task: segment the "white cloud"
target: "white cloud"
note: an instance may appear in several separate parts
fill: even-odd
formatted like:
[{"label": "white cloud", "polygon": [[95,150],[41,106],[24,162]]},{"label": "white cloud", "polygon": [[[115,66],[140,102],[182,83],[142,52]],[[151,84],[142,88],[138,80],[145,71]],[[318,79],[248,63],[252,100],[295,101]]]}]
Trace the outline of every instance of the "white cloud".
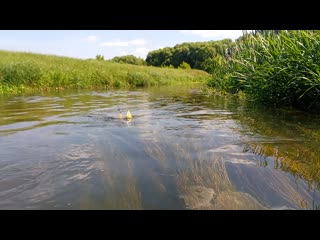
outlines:
[{"label": "white cloud", "polygon": [[143,39],[137,39],[129,41],[130,46],[131,45],[137,46],[140,45],[138,46],[145,45],[147,44],[147,41]]},{"label": "white cloud", "polygon": [[106,42],[101,43],[100,46],[113,47],[120,47],[137,46],[142,46],[147,44],[147,41],[143,39],[133,39],[135,40],[125,41],[120,41],[118,40],[114,41]]},{"label": "white cloud", "polygon": [[101,46],[112,47],[116,46],[118,47],[122,47],[129,46],[129,43],[127,42],[115,41],[113,42],[104,42],[99,45]]},{"label": "white cloud", "polygon": [[96,42],[97,38],[96,36],[90,35],[92,36],[87,36],[87,37],[82,39],[83,41],[92,42]]},{"label": "white cloud", "polygon": [[180,33],[185,34],[190,34],[199,36],[205,38],[212,38],[219,39],[230,38],[234,40],[242,35],[242,30],[179,30]]},{"label": "white cloud", "polygon": [[137,48],[135,51],[139,57],[146,58],[147,55],[150,50],[150,49],[142,47],[143,48]]},{"label": "white cloud", "polygon": [[122,50],[124,51],[120,51],[118,56],[124,56],[129,55],[128,51]]}]

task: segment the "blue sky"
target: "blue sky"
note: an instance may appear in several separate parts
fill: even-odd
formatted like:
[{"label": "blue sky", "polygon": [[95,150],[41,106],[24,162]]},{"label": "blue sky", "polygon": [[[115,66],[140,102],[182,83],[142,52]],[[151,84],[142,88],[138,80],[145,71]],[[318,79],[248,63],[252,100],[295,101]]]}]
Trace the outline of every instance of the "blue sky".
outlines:
[{"label": "blue sky", "polygon": [[30,52],[72,57],[85,59],[90,58],[94,58],[98,54],[104,55],[105,59],[110,59],[115,56],[119,56],[132,54],[138,57],[146,58],[147,52],[167,46],[172,47],[177,44],[188,42],[219,40],[227,38],[235,39],[242,35],[242,30],[0,30],[0,50],[6,50]]}]

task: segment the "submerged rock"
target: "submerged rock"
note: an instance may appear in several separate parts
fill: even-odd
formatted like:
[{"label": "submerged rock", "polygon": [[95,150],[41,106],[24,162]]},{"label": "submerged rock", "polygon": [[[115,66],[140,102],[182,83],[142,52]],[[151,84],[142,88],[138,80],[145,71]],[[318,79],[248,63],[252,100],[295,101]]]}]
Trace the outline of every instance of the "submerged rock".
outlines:
[{"label": "submerged rock", "polygon": [[223,191],[217,194],[212,188],[208,188],[201,186],[192,186],[185,189],[184,194],[180,196],[184,201],[188,209],[197,210],[267,210],[267,208],[257,201],[254,197],[247,193],[242,192],[228,191]]},{"label": "submerged rock", "polygon": [[205,209],[209,208],[209,210],[212,206],[211,201],[213,198],[215,194],[214,190],[212,188],[208,188],[201,186],[193,186],[186,188],[186,189],[184,193],[181,197],[184,201],[188,209]]},{"label": "submerged rock", "polygon": [[216,199],[214,199],[213,205],[215,210],[267,210],[267,208],[257,201],[254,197],[247,193],[241,192],[228,191],[224,191],[219,194],[218,194]]}]

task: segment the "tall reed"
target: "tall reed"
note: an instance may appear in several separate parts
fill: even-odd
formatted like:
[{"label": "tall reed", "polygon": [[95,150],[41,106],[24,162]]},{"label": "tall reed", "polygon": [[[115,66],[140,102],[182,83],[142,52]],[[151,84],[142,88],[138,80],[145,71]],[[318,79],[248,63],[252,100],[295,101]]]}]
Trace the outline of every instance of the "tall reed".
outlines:
[{"label": "tall reed", "polygon": [[247,94],[253,100],[267,104],[273,105],[297,107],[306,110],[312,110],[320,111],[320,36],[319,31],[303,30],[305,31],[290,31],[284,30],[276,34],[264,34],[248,35],[237,40],[236,46],[233,50],[233,57],[229,60],[223,59],[220,64],[216,69],[208,83],[212,87],[228,92],[234,93],[243,92]]}]

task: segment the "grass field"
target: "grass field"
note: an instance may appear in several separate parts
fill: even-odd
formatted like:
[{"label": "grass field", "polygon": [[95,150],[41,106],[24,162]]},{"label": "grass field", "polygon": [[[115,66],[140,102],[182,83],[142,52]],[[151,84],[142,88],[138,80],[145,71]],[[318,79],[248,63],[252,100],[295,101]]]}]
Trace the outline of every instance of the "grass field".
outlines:
[{"label": "grass field", "polygon": [[147,66],[141,66],[100,61],[94,59],[84,60],[65,57],[37,54],[18,52],[0,51],[0,94],[25,92],[30,91],[39,90],[83,88],[103,88],[107,89],[118,88],[143,87],[193,82],[205,82],[209,76],[206,72],[198,70],[172,69]]}]

